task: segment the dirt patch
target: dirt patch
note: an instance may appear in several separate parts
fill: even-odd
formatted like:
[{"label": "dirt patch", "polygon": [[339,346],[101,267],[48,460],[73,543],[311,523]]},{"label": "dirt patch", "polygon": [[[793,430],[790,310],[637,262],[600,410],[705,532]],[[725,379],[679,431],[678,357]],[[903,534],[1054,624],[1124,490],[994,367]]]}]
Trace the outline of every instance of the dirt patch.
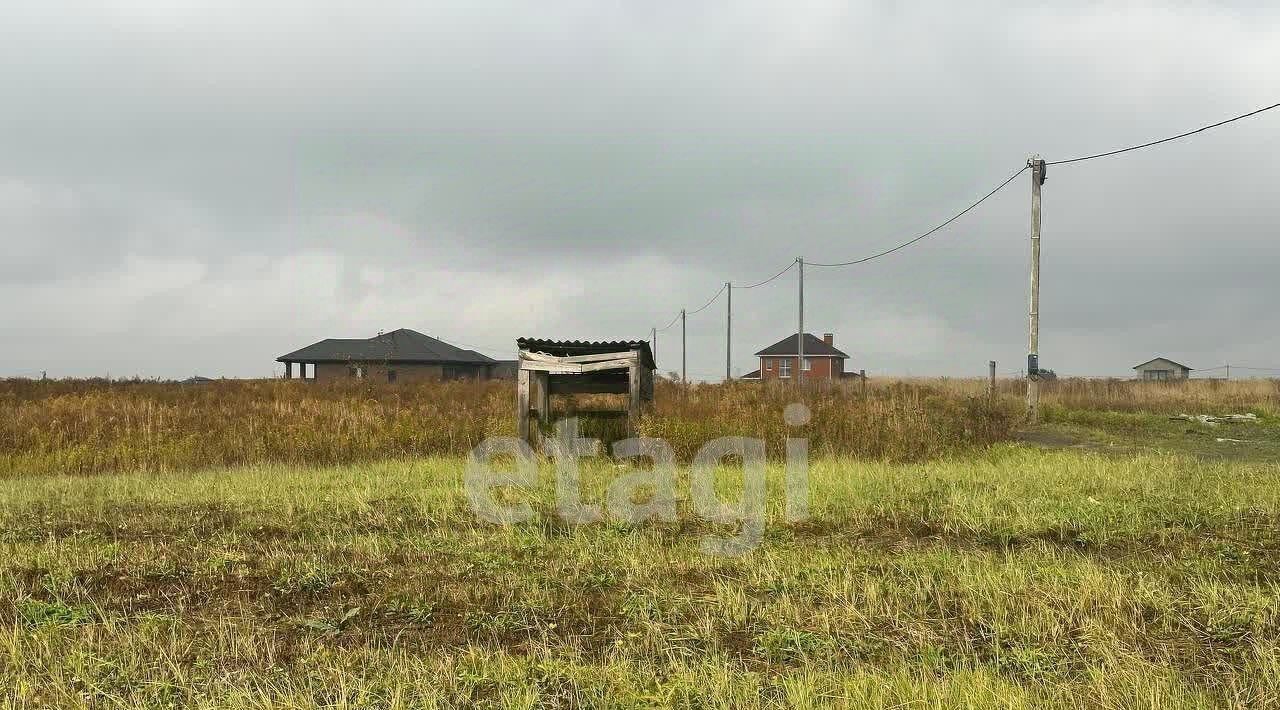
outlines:
[{"label": "dirt patch", "polygon": [[1014,435],[1014,441],[1028,445],[1051,450],[1072,449],[1095,451],[1111,451],[1113,447],[1109,447],[1084,437],[1059,430],[1039,428],[1018,431]]}]

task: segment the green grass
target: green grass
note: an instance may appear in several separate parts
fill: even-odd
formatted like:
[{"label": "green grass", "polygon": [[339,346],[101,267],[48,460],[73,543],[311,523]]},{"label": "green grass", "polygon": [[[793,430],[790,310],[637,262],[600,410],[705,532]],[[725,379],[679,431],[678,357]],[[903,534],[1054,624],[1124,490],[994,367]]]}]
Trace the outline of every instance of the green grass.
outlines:
[{"label": "green grass", "polygon": [[1074,410],[1056,406],[1045,407],[1045,424],[1035,430],[1031,439],[1059,447],[1072,445],[1127,454],[1135,452],[1160,453],[1180,453],[1213,460],[1273,462],[1280,461],[1280,418],[1262,413],[1256,423],[1223,423],[1212,425],[1172,418],[1167,414],[1140,412]]},{"label": "green grass", "polygon": [[[812,464],[812,519],[789,525],[782,522],[778,481],[771,481],[770,521],[760,548],[741,558],[700,555],[701,537],[725,531],[690,516],[663,524],[566,526],[552,515],[551,481],[530,495],[540,515],[531,523],[504,528],[477,523],[464,504],[459,458],[415,459],[326,469],[267,465],[189,473],[0,480],[0,689],[0,705],[11,707],[829,707],[1066,707],[1073,708],[1266,707],[1280,701],[1280,469],[1267,462],[1220,462],[1175,455],[1114,456],[1002,446],[981,454],[911,465],[829,459]],[[587,497],[599,496],[619,469],[601,462],[586,470]]]}]

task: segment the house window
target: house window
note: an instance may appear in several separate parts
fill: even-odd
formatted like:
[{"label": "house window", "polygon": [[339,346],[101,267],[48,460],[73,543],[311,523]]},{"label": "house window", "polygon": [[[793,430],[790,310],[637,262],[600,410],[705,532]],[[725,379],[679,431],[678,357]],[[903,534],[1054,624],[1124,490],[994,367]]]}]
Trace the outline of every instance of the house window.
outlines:
[{"label": "house window", "polygon": [[789,378],[791,370],[791,363],[789,359],[783,359],[779,361],[779,377],[784,378]]},{"label": "house window", "polygon": [[388,383],[392,383],[396,382],[397,378],[397,370],[387,370],[387,379]]},{"label": "house window", "polygon": [[764,359],[765,370],[773,370],[773,361],[769,359]]},{"label": "house window", "polygon": [[1145,379],[1150,380],[1163,381],[1171,379],[1172,370],[1147,370],[1145,373]]},{"label": "house window", "polygon": [[803,370],[808,373],[812,368],[812,364],[813,362],[811,358],[805,357],[803,363]]}]

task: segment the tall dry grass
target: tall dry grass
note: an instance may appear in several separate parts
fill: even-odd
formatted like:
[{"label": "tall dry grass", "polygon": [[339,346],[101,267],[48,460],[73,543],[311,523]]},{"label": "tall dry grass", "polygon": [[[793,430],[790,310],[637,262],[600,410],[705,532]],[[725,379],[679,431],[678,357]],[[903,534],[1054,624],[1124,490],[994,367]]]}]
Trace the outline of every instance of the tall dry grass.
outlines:
[{"label": "tall dry grass", "polygon": [[[1165,414],[1191,413],[1220,414],[1252,412],[1261,416],[1280,416],[1280,379],[1211,380],[1201,379],[1167,382],[1147,382],[1121,379],[1065,378],[1041,383],[1041,404],[1071,410]],[[984,378],[945,378],[870,381],[872,390],[902,383],[921,384],[956,398],[981,396],[988,391],[989,381]],[[1025,396],[1026,380],[1003,378],[996,381],[999,397],[1014,401]]]},{"label": "tall dry grass", "polygon": [[[737,383],[693,386],[687,389],[672,386],[658,398],[652,414],[645,417],[640,429],[643,434],[667,439],[682,459],[689,459],[704,442],[723,436],[746,436],[764,439],[771,455],[782,456],[786,436],[807,437],[811,453],[899,461],[916,461],[1008,439],[1017,423],[1018,409],[1006,401],[993,402],[985,396],[951,392],[934,384],[897,382],[862,389],[855,384],[811,388],[799,393],[794,386],[771,383]],[[812,419],[805,426],[789,426],[784,420],[784,409],[794,401],[807,405]]]},{"label": "tall dry grass", "polygon": [[[348,382],[325,384],[280,380],[222,381],[198,386],[148,382],[0,380],[0,475],[178,470],[263,462],[332,464],[414,456],[464,454],[487,436],[514,434],[514,386],[508,382],[430,382],[394,385]],[[813,453],[899,461],[919,460],[1008,438],[1016,421],[1016,407],[922,383],[872,387],[864,397],[858,388],[809,389],[799,394],[794,388],[748,383],[683,387],[659,381],[654,405],[638,424],[638,434],[666,438],[685,461],[706,441],[723,435],[766,438],[772,454],[780,455],[786,435],[808,437]],[[620,419],[591,415],[592,410],[613,404],[608,397],[580,397],[557,404],[564,413],[585,413],[585,433],[609,440],[623,436]],[[782,418],[786,404],[803,400],[813,414],[805,426],[787,427]]]},{"label": "tall dry grass", "polygon": [[1196,379],[1179,382],[1147,382],[1113,379],[1105,380],[1072,378],[1046,384],[1041,401],[1068,409],[1082,409],[1123,412],[1145,412],[1163,414],[1194,413],[1217,414],[1252,412],[1261,416],[1280,416],[1280,380],[1273,379],[1223,380]]}]

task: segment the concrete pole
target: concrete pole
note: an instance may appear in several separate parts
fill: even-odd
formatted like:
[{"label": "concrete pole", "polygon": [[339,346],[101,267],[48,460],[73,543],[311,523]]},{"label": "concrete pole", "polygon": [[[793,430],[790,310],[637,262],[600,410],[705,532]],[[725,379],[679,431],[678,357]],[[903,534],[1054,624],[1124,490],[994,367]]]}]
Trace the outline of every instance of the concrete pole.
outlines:
[{"label": "concrete pole", "polygon": [[680,315],[682,343],[682,355],[681,378],[682,384],[687,384],[687,347],[686,324],[686,310],[682,309]]},{"label": "concrete pole", "polygon": [[1029,325],[1029,350],[1027,378],[1027,420],[1034,425],[1038,420],[1039,386],[1038,340],[1039,336],[1039,287],[1041,220],[1041,187],[1045,178],[1045,161],[1038,156],[1032,156],[1027,163],[1032,169],[1032,212]]},{"label": "concrete pole", "polygon": [[726,361],[725,380],[727,382],[732,380],[731,368],[732,352],[732,286],[730,281],[725,283],[727,297],[726,316]]},{"label": "concrete pole", "polygon": [[804,352],[804,262],[802,257],[798,257],[797,261],[799,268],[799,276],[798,283],[799,287],[798,304],[798,354],[796,376],[796,382],[798,386],[803,384]]},{"label": "concrete pole", "polygon": [[994,400],[996,395],[996,375],[997,363],[994,359],[989,362],[989,385],[988,392],[990,397]]}]

